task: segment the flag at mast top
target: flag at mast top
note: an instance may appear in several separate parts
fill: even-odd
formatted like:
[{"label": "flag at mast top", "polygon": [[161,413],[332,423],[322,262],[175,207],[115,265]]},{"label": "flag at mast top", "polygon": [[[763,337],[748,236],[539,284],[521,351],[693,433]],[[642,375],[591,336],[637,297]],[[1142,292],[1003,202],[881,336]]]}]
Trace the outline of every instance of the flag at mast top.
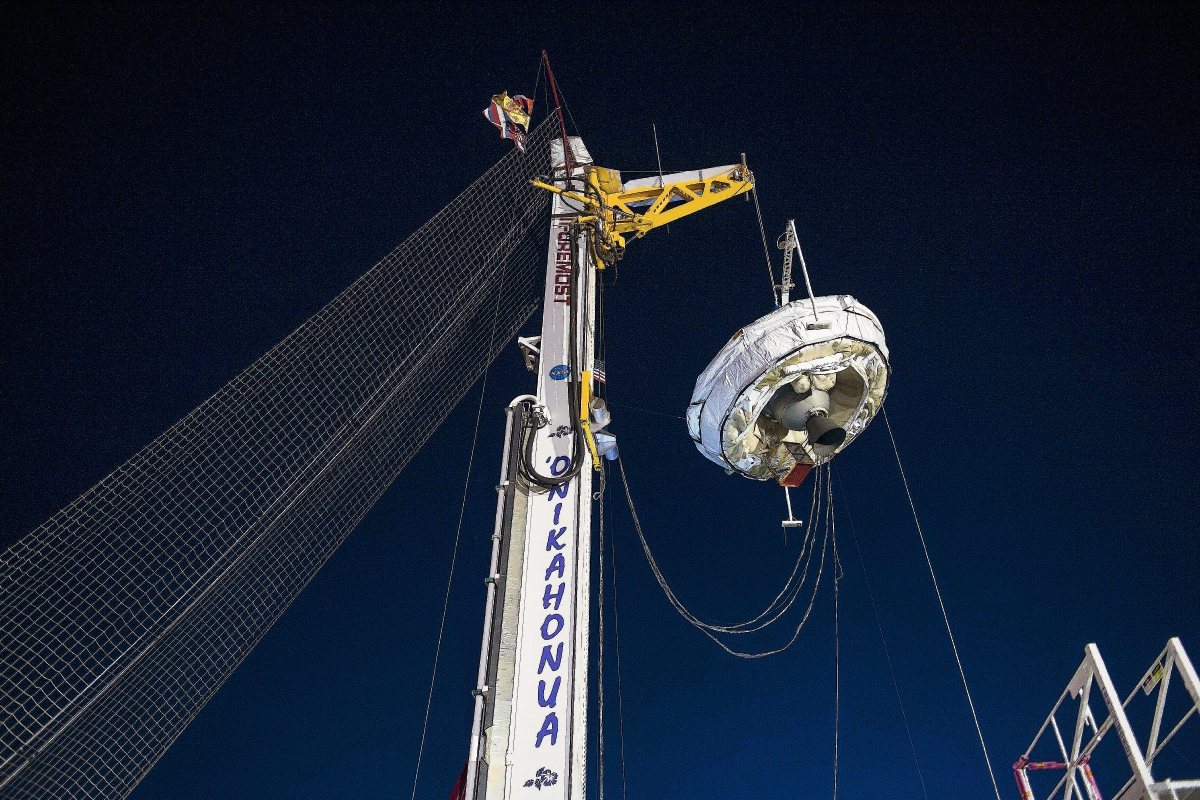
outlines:
[{"label": "flag at mast top", "polygon": [[483,111],[484,117],[499,130],[502,138],[512,139],[516,147],[523,153],[525,152],[525,133],[529,128],[533,104],[533,100],[520,94],[510,98],[506,92],[493,96],[488,108]]}]

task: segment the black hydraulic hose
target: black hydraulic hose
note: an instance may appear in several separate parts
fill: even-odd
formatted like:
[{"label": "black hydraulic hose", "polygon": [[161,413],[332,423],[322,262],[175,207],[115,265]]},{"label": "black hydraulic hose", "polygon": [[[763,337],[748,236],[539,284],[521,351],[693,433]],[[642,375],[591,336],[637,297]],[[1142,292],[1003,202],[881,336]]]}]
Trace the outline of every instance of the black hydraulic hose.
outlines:
[{"label": "black hydraulic hose", "polygon": [[586,449],[583,432],[580,428],[581,410],[581,399],[580,394],[582,375],[577,368],[576,358],[577,348],[578,307],[581,299],[577,242],[581,225],[576,221],[570,225],[571,249],[571,279],[569,291],[570,302],[568,363],[570,383],[568,387],[570,413],[572,417],[571,425],[574,429],[574,452],[571,465],[562,475],[549,476],[539,473],[533,462],[533,451],[536,432],[541,426],[537,424],[531,411],[527,410],[523,413],[522,434],[525,438],[522,456],[522,472],[531,483],[547,489],[557,488],[579,474],[586,456]]}]

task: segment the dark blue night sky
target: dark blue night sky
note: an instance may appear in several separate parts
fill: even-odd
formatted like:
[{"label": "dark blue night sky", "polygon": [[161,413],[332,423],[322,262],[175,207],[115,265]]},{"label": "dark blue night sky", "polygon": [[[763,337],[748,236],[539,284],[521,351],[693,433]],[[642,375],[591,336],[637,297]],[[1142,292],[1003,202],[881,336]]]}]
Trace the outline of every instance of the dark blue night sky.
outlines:
[{"label": "dark blue night sky", "polygon": [[[887,405],[1004,798],[1017,797],[1010,769],[1094,641],[1126,693],[1172,635],[1200,659],[1200,442],[1198,155],[1200,29],[1192,7],[1113,5],[1098,13],[1060,5],[755,7],[553,3],[383,12],[377,6],[105,5],[86,11],[9,3],[0,9],[2,452],[0,536],[10,544],[107,474],[304,321],[509,150],[480,114],[493,92],[532,92],[541,48],[547,48],[576,126],[599,163],[630,171],[655,169],[654,122],[667,171],[750,160],[771,239],[794,217],[817,293],[851,293],[877,312],[887,332],[894,374]],[[287,613],[134,792],[136,798],[409,798],[479,389],[475,388]],[[696,453],[681,420],[695,377],[735,330],[772,309],[752,204],[735,200],[633,243],[607,296],[609,398],[614,407],[621,450],[647,534],[676,590],[706,618],[745,619],[767,603],[790,569],[796,542],[783,546],[780,490],[727,475]],[[612,501],[615,543],[628,798],[830,797],[833,771],[833,596],[824,584],[811,623],[787,653],[752,663],[729,658],[670,609],[642,556],[624,504]],[[871,582],[930,798],[989,798],[992,790],[885,429],[879,421],[834,463],[841,553],[841,798],[922,798],[862,569]],[[445,798],[466,755],[505,401],[533,387],[514,345],[491,368],[417,798]],[[621,795],[615,650],[606,654],[606,794]],[[1161,762],[1175,777],[1200,777],[1200,735],[1174,741]]]}]

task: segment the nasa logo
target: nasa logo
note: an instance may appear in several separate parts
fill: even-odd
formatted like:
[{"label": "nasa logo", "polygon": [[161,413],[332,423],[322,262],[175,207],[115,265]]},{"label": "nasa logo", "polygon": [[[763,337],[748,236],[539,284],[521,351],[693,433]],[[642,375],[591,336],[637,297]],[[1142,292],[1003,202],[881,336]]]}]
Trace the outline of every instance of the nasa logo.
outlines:
[{"label": "nasa logo", "polygon": [[552,368],[549,373],[552,380],[563,380],[569,376],[569,369],[567,365],[561,364]]}]

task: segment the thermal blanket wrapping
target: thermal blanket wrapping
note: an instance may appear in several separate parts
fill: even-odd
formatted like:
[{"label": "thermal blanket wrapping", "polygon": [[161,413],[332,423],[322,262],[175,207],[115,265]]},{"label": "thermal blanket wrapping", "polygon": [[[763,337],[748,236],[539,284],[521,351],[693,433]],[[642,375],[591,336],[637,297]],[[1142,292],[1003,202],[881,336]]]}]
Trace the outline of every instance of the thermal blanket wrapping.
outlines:
[{"label": "thermal blanket wrapping", "polygon": [[[698,378],[686,415],[690,435],[700,452],[720,466],[756,480],[782,479],[798,464],[823,463],[845,447],[864,430],[882,406],[891,372],[882,324],[869,309],[847,294],[814,298],[797,299],[737,331]],[[786,429],[764,412],[775,392],[790,385],[799,395],[814,389],[830,393],[828,417],[847,431],[845,441],[831,452],[817,453],[809,443],[805,432]]]}]

